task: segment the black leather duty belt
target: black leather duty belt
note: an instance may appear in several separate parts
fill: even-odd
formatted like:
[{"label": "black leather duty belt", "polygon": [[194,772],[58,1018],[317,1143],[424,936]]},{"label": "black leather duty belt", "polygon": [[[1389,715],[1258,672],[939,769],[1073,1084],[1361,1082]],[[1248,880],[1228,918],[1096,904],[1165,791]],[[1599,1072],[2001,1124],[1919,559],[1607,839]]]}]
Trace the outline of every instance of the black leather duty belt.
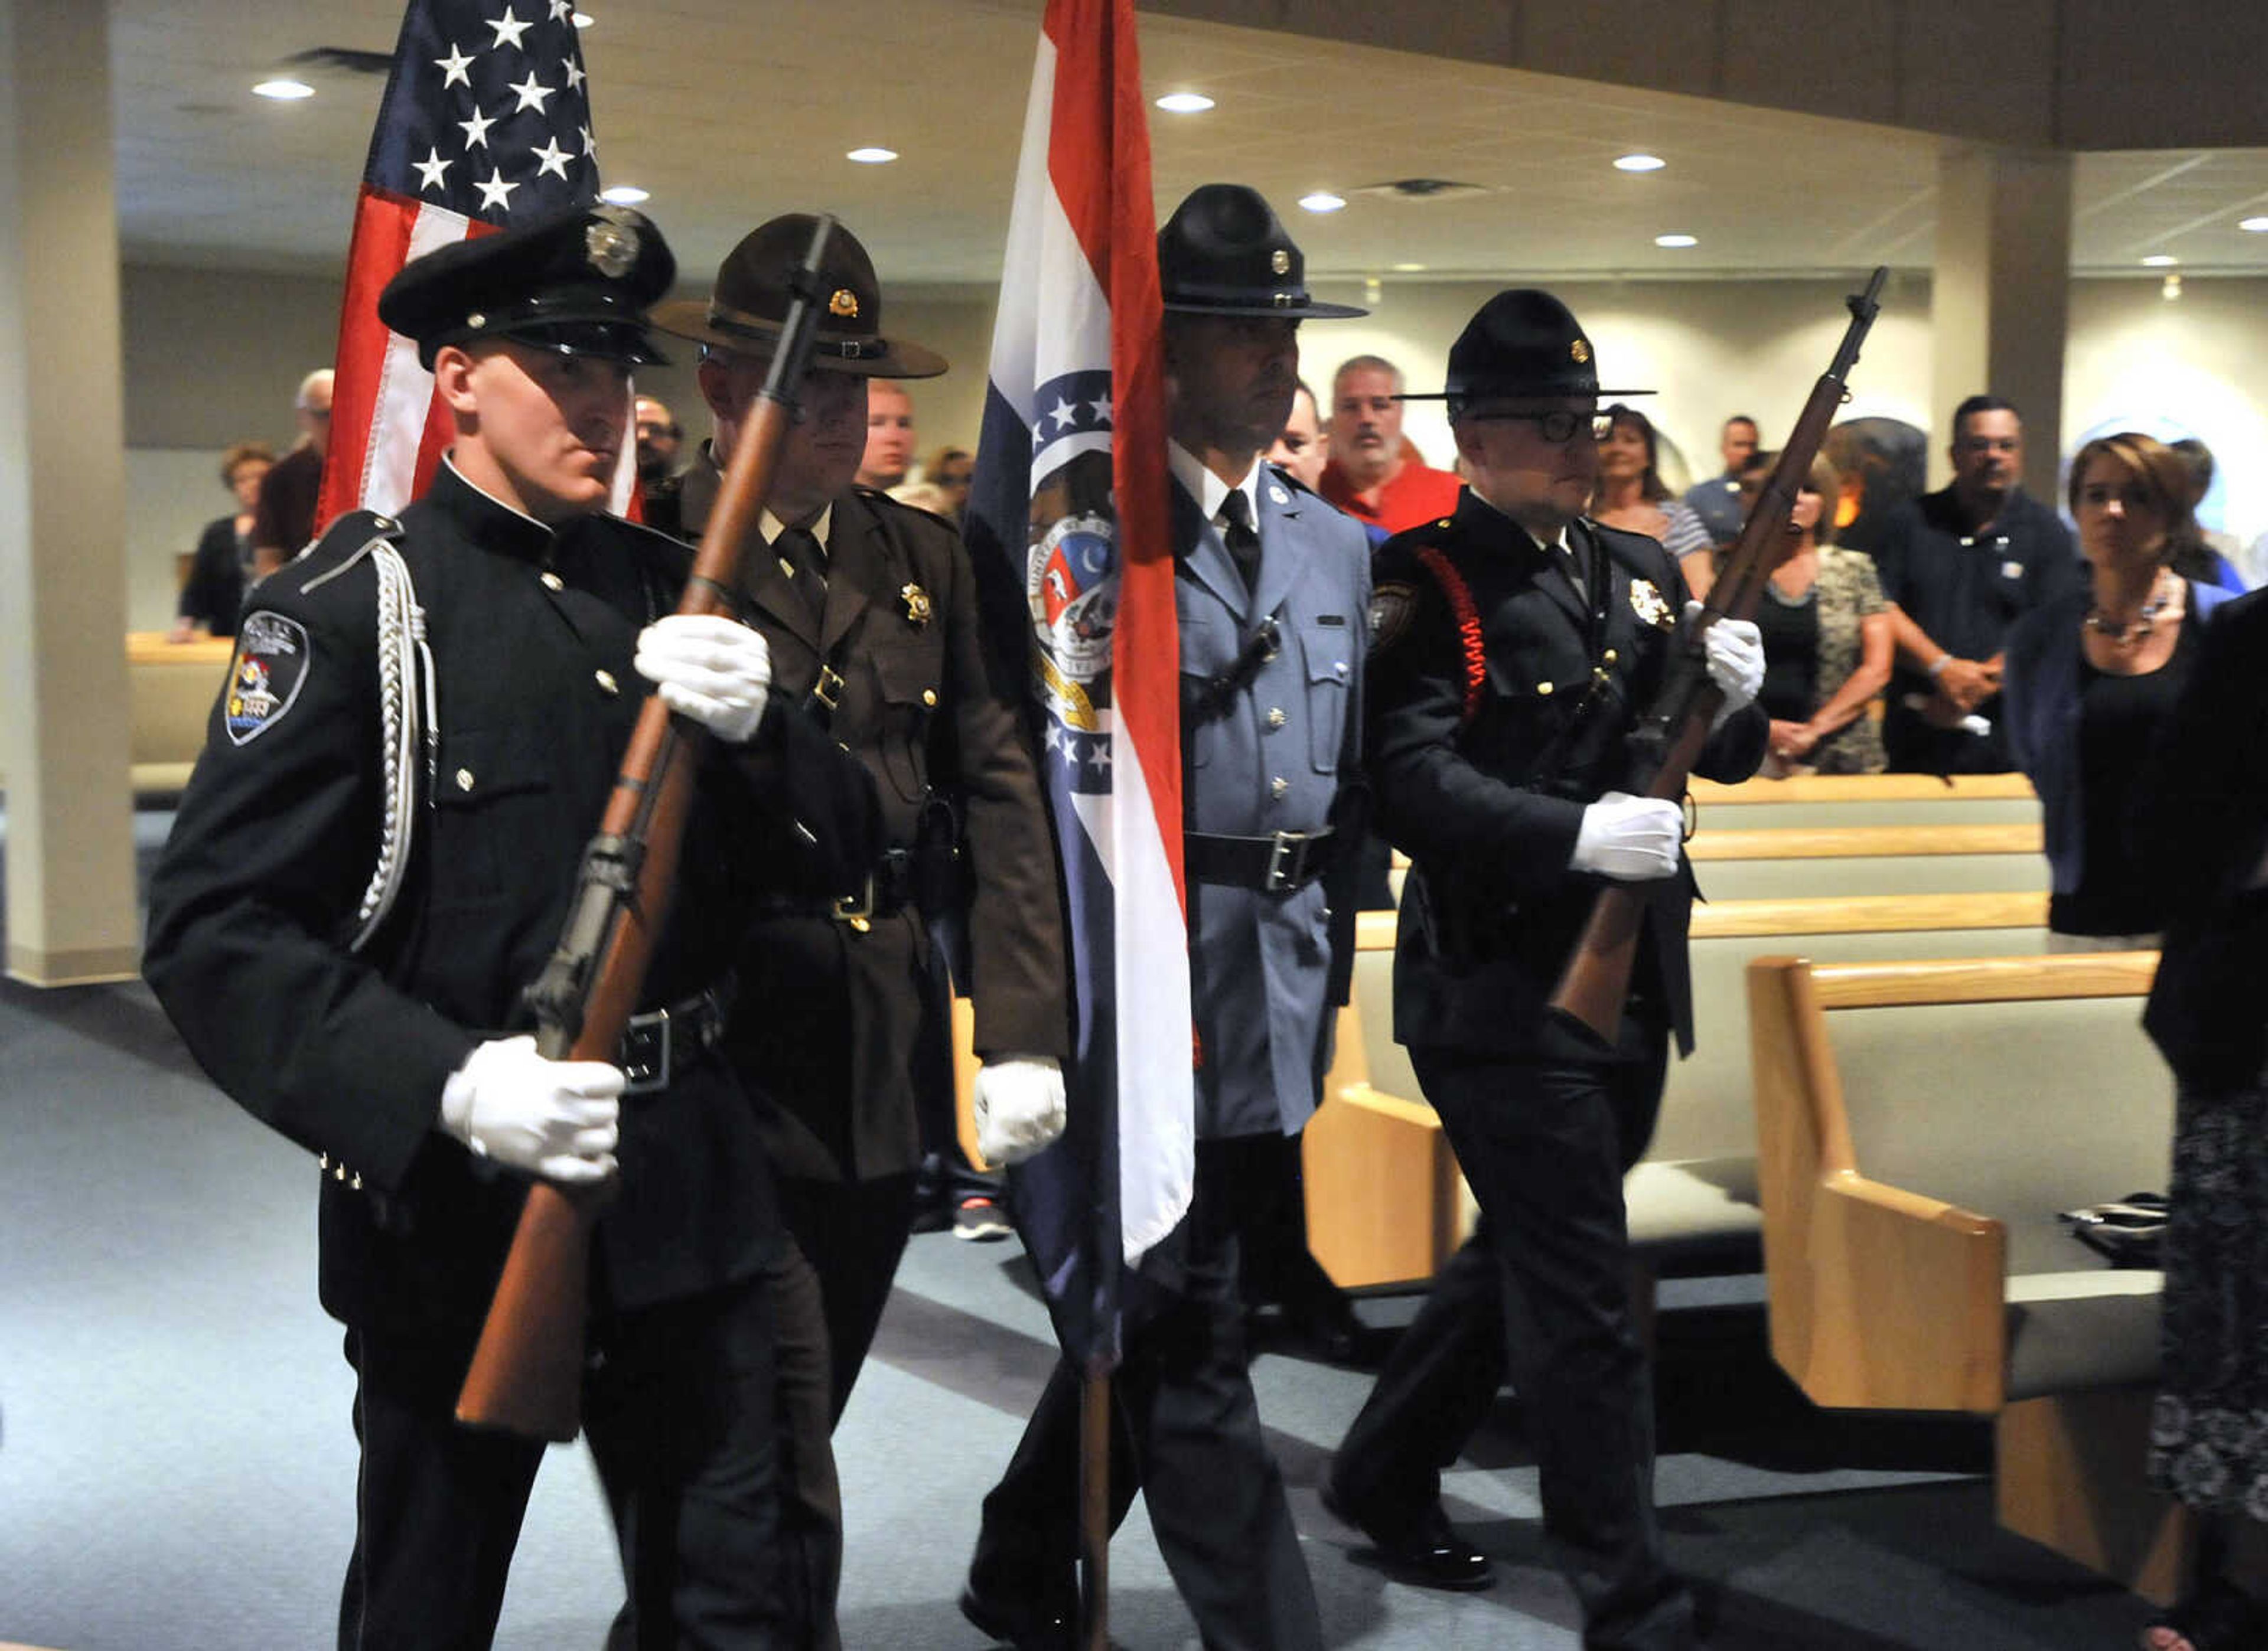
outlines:
[{"label": "black leather duty belt", "polygon": [[734,985],[729,978],[709,989],[661,1009],[633,1016],[626,1024],[617,1052],[617,1063],[626,1075],[625,1094],[643,1094],[667,1088],[674,1075],[696,1065],[716,1049],[723,1038]]},{"label": "black leather duty belt", "polygon": [[1325,826],[1311,832],[1281,832],[1262,836],[1241,836],[1189,832],[1183,837],[1185,873],[1200,883],[1252,889],[1264,893],[1291,893],[1327,873],[1336,852],[1336,829]]},{"label": "black leather duty belt", "polygon": [[897,848],[886,851],[857,890],[841,897],[779,892],[760,898],[754,907],[757,916],[828,917],[864,934],[874,920],[893,917],[916,902],[917,862],[923,850]]}]

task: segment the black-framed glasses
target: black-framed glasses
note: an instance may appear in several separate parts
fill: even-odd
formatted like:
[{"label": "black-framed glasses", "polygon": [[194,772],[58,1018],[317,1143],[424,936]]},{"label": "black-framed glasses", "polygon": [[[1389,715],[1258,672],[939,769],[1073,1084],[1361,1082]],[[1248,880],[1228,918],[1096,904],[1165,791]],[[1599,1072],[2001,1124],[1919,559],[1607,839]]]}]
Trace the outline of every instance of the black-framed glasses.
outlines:
[{"label": "black-framed glasses", "polygon": [[1563,409],[1543,412],[1494,410],[1466,415],[1474,422],[1532,421],[1537,424],[1541,437],[1546,442],[1556,444],[1568,442],[1580,430],[1587,429],[1594,440],[1604,440],[1613,426],[1612,415],[1602,413],[1586,415]]}]

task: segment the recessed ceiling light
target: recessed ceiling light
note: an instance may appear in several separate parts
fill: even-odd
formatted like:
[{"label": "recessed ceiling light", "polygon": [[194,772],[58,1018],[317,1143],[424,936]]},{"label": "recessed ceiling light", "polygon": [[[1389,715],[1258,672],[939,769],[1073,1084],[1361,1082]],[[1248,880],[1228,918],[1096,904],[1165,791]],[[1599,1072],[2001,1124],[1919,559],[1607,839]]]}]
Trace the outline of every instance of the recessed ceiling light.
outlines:
[{"label": "recessed ceiling light", "polygon": [[619,185],[600,191],[600,198],[610,203],[627,206],[636,205],[651,199],[650,192],[636,186]]},{"label": "recessed ceiling light", "polygon": [[1646,172],[1662,169],[1668,164],[1663,158],[1649,153],[1635,152],[1620,156],[1612,164],[1616,169],[1630,172]]},{"label": "recessed ceiling light", "polygon": [[1298,205],[1312,213],[1322,214],[1334,212],[1344,208],[1347,203],[1344,197],[1329,192],[1318,191],[1300,198]]},{"label": "recessed ceiling light", "polygon": [[1161,97],[1156,100],[1156,106],[1169,113],[1181,114],[1191,114],[1207,111],[1215,106],[1214,100],[1202,94],[1194,92],[1176,92]]},{"label": "recessed ceiling light", "polygon": [[846,158],[859,164],[879,165],[894,161],[899,158],[897,151],[880,147],[863,147],[847,152]]},{"label": "recessed ceiling light", "polygon": [[2268,216],[2251,216],[2239,221],[2237,227],[2242,231],[2257,233],[2268,232]]},{"label": "recessed ceiling light", "polygon": [[2140,260],[2143,267],[2157,268],[2171,268],[2178,264],[2179,260],[2172,255],[2163,254],[2154,254],[2144,258]]},{"label": "recessed ceiling light", "polygon": [[593,26],[594,19],[591,14],[578,11],[571,14],[571,22],[577,29],[586,29]]},{"label": "recessed ceiling light", "polygon": [[1686,248],[1697,245],[1697,238],[1690,234],[1678,233],[1661,234],[1654,238],[1654,243],[1657,246],[1666,248]]},{"label": "recessed ceiling light", "polygon": [[299,81],[279,78],[257,83],[252,89],[255,95],[276,100],[299,100],[314,97],[313,87]]}]

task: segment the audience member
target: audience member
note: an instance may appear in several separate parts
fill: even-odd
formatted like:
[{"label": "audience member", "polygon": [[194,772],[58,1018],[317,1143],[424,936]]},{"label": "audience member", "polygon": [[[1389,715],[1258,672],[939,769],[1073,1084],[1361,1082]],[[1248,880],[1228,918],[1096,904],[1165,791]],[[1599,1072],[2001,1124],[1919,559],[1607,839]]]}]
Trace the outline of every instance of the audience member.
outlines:
[{"label": "audience member", "polygon": [[2236,563],[2243,550],[2234,534],[2205,529],[2198,515],[2212,487],[2216,469],[2214,456],[2205,444],[2195,437],[2184,437],[2169,444],[2185,461],[2191,474],[2190,509],[2198,524],[2193,543],[2184,544],[2176,552],[2172,569],[2185,579],[2213,584],[2234,594],[2240,594],[2249,587]]},{"label": "audience member", "polygon": [[233,635],[237,615],[252,574],[251,531],[261,484],[275,462],[271,450],[261,443],[237,443],[225,451],[219,467],[221,478],[236,496],[238,510],[210,523],[202,532],[180,592],[177,619],[170,633],[170,641],[185,642],[202,631],[220,638]]},{"label": "audience member", "polygon": [[1351,357],[1339,367],[1334,378],[1330,451],[1318,489],[1325,499],[1366,525],[1379,526],[1390,533],[1454,513],[1462,485],[1454,474],[1432,468],[1403,450],[1403,374],[1393,363],[1373,354]]},{"label": "audience member", "polygon": [[650,490],[674,476],[682,440],[681,427],[668,407],[656,397],[642,395],[636,398],[634,424],[637,449],[637,471],[641,486]]},{"label": "audience member", "polygon": [[2161,1248],[2161,1387],[2151,1422],[2151,1478],[2201,1520],[2196,1573],[2182,1601],[2143,1631],[2146,1651],[2249,1651],[2268,1642],[2268,1611],[2232,1581],[2234,1549],[2249,1547],[2242,1573],[2256,1576],[2268,1505],[2268,897],[2262,848],[2268,840],[2268,742],[2242,735],[2268,723],[2268,597],[2256,592],[2222,605],[2197,645],[2191,674],[2137,791],[2132,846],[2161,882],[2165,941],[2144,1022],[2175,1075],[2178,1090],[2167,1223]]},{"label": "audience member", "polygon": [[1893,770],[1941,774],[2008,771],[2014,765],[2001,723],[2001,650],[2008,628],[2019,617],[2071,591],[2081,576],[2069,532],[2056,514],[2021,489],[2022,429],[2016,407],[1999,397],[1979,393],[1960,402],[1951,419],[1952,483],[1904,507],[1886,525],[1874,556],[1885,595],[1890,601],[1898,657],[1886,708],[1882,738]]},{"label": "audience member", "polygon": [[905,482],[911,466],[916,441],[912,400],[900,385],[879,378],[869,385],[865,451],[854,480],[858,486],[886,492]]},{"label": "audience member", "polygon": [[1311,387],[1302,378],[1296,383],[1291,412],[1280,434],[1265,456],[1268,461],[1278,466],[1311,491],[1320,491],[1322,474],[1329,456],[1329,446],[1321,422],[1318,405]]},{"label": "audience member", "polygon": [[261,485],[250,532],[254,576],[263,576],[292,558],[312,539],[329,433],[334,373],[329,368],[313,370],[302,379],[295,397],[295,417],[300,431],[297,445],[269,470]]},{"label": "audience member", "polygon": [[1713,576],[1713,543],[1692,510],[1672,495],[1658,473],[1658,442],[1651,421],[1634,408],[1616,403],[1605,410],[1609,422],[1607,434],[1599,441],[1597,470],[1589,515],[1601,525],[1645,535],[1660,542],[1678,562],[1690,589],[1696,596],[1705,596]]},{"label": "audience member", "polygon": [[934,491],[933,503],[909,496],[903,487],[895,495],[902,503],[910,503],[947,517],[958,525],[963,520],[973,476],[974,458],[967,450],[951,444],[939,449],[922,466],[921,482]]},{"label": "audience member", "polygon": [[2130,854],[2124,826],[2140,774],[2195,664],[2201,620],[2228,593],[2176,570],[2202,549],[2191,510],[2191,471],[2180,453],[2146,435],[2130,432],[2089,441],[2073,459],[2067,492],[2082,554],[2092,570],[2091,591],[2075,588],[2019,620],[2008,634],[2004,700],[2010,749],[2041,797],[2052,883],[2048,927],[2055,936],[2084,937],[2088,949],[2153,944],[2164,920],[2163,886],[2156,865]]},{"label": "audience member", "polygon": [[[1787,525],[1792,547],[1767,583],[1756,616],[1766,650],[1766,675],[1759,698],[1771,721],[1764,774],[1880,773],[1886,765],[1879,731],[1868,709],[1889,679],[1894,643],[1890,615],[1871,557],[1835,546],[1832,512],[1841,490],[1839,475],[1823,458],[1816,458],[1800,488]],[[1744,509],[1754,507],[1778,456],[1759,452],[1739,480]]]},{"label": "audience member", "polygon": [[[1700,521],[1715,549],[1727,548],[1737,539],[1746,520],[1747,506],[1740,495],[1740,481],[1749,466],[1759,445],[1758,426],[1749,415],[1736,414],[1727,420],[1720,429],[1719,450],[1724,467],[1719,475],[1695,484],[1683,495],[1683,502]],[[1686,570],[1690,581],[1692,569],[1689,563]]]}]

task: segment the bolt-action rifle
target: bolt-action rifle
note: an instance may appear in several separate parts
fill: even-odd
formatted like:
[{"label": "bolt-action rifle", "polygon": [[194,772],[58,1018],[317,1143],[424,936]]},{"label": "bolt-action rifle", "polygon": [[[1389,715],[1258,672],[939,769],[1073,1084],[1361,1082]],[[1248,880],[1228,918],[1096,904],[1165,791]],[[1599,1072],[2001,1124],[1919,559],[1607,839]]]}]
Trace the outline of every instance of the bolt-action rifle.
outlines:
[{"label": "bolt-action rifle", "polygon": [[[640,994],[657,928],[669,908],[681,840],[705,733],[652,695],[644,701],[597,832],[585,852],[578,889],[557,949],[525,997],[536,1016],[538,1051],[548,1058],[612,1061]],[[531,1187],[454,1413],[460,1422],[559,1442],[573,1439],[579,1428],[593,1225],[611,1188],[572,1189],[539,1179]],[[760,539],[759,525],[795,414],[794,396],[809,361],[818,318],[825,313],[818,272],[835,220],[821,216],[799,271],[767,380],[733,454],[677,612],[733,614],[744,548]]]},{"label": "bolt-action rifle", "polygon": [[[1877,267],[1864,293],[1845,298],[1852,318],[1830,365],[1817,382],[1738,539],[1718,573],[1704,608],[1695,615],[1662,686],[1628,738],[1629,767],[1624,789],[1646,797],[1681,800],[1724,697],[1705,672],[1701,640],[1706,627],[1720,618],[1747,619],[1754,613],[1771,572],[1785,559],[1788,517],[1845,392],[1846,380],[1878,311],[1888,269]],[[1602,1042],[1612,1043],[1623,1012],[1648,898],[1642,885],[1612,882],[1599,892],[1588,921],[1549,1000],[1550,1009],[1580,1024]]]}]

